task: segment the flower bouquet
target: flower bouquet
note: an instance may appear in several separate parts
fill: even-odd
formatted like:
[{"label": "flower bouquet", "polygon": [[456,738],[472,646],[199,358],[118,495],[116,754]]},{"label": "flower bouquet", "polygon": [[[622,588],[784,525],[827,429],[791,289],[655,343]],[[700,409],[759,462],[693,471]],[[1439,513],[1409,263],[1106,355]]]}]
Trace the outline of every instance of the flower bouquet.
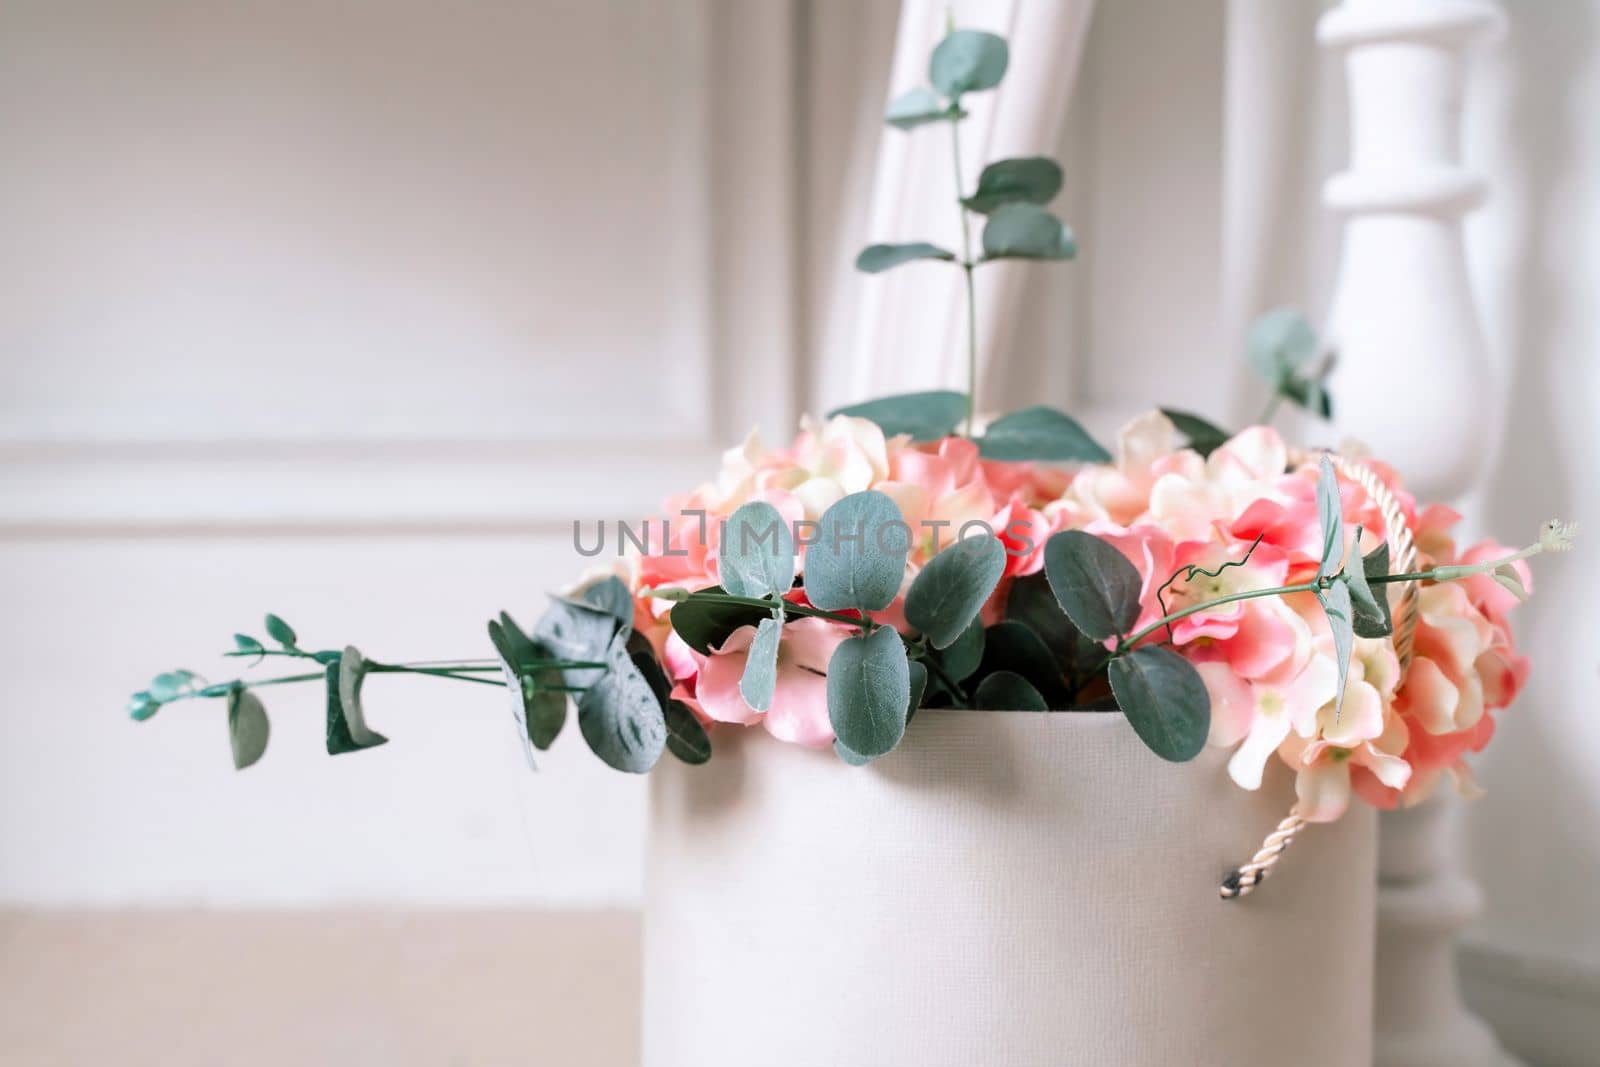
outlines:
[{"label": "flower bouquet", "polygon": [[[236,767],[261,758],[270,732],[260,689],[301,681],[326,687],[326,750],[335,756],[384,744],[361,703],[364,677],[394,671],[504,688],[529,760],[563,731],[572,708],[589,749],[618,771],[655,774],[646,930],[647,1063],[1031,1063],[1088,1062],[1265,1062],[1292,1040],[1310,1063],[1364,1063],[1370,1026],[1372,813],[1341,820],[1356,798],[1377,809],[1416,802],[1447,779],[1472,789],[1464,755],[1482,749],[1528,673],[1507,617],[1532,584],[1526,559],[1570,545],[1572,529],[1552,521],[1526,549],[1454,543],[1448,508],[1417,506],[1394,469],[1372,458],[1293,449],[1267,424],[1230,433],[1191,413],[1159,409],[1132,421],[1108,451],[1067,414],[1042,406],[981,420],[969,389],[889,397],[807,419],[790,445],[769,450],[754,435],[726,454],[716,478],[645,522],[573,527],[589,571],[527,627],[505,612],[486,624],[492,654],[481,660],[384,663],[351,646],[309,648],[285,620],[267,615],[264,636],[235,635],[231,657],[304,661],[304,671],[211,683],[186,670],[161,674],[131,701],[135,720],[186,698],[223,700]],[[857,265],[870,272],[922,260],[949,263],[971,276],[992,260],[1071,258],[1072,234],[1045,206],[1062,186],[1056,163],[1035,157],[990,163],[960,202],[961,252],[922,242],[867,247]],[[930,83],[890,104],[890,125],[958,127],[964,95],[997,86],[1007,64],[1002,38],[953,30],[932,54]],[[1252,329],[1248,355],[1282,400],[1328,415],[1316,334],[1293,312],[1278,311]],[[1257,886],[1303,823],[1335,823],[1259,905],[1217,910]],[[1263,831],[1287,814],[1265,846],[1243,865]],[[982,218],[979,252],[965,235]]]}]

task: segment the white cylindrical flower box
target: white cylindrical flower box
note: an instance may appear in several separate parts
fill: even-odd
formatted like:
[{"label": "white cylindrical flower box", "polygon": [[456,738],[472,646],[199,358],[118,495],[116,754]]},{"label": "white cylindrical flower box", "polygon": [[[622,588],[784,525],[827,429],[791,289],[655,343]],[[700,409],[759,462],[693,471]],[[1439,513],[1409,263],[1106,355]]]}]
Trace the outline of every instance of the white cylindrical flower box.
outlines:
[{"label": "white cylindrical flower box", "polygon": [[1189,765],[1167,765],[1146,750],[1120,714],[920,711],[898,750],[868,768],[846,767],[831,754],[777,742],[758,729],[716,731],[714,759],[697,768],[666,760],[653,772],[645,914],[643,1060],[645,1067],[1048,1067],[1296,1063],[1302,1067],[1366,1067],[1371,1061],[1375,838],[1374,813],[1356,806],[1337,824],[1307,828],[1271,880],[1246,899],[1224,902],[1217,893],[1224,873],[1249,858],[1294,799],[1289,775],[1279,767],[1259,793],[1242,791],[1226,777],[1223,753],[1208,751]]}]

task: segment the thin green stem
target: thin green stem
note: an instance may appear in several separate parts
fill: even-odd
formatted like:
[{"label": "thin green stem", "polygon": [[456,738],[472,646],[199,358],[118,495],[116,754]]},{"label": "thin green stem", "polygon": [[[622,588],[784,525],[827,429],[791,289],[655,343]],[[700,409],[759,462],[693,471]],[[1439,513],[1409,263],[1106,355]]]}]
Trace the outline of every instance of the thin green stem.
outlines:
[{"label": "thin green stem", "polygon": [[500,679],[481,678],[466,674],[460,674],[444,668],[412,667],[401,665],[380,664],[369,662],[366,669],[371,673],[403,673],[424,675],[480,684],[504,687],[506,683]]},{"label": "thin green stem", "polygon": [[1211,600],[1197,603],[1168,614],[1120,640],[1117,649],[1118,654],[1134,646],[1146,636],[1180,619],[1227,604],[1245,600],[1298,592],[1312,592],[1328,586],[1334,579],[1334,575],[1325,578],[1301,584],[1242,591],[1230,594]]},{"label": "thin green stem", "polygon": [[[972,437],[975,432],[977,368],[976,304],[973,261],[968,210],[963,201],[963,172],[960,145],[958,120],[952,119],[949,123],[951,133],[952,155],[961,237],[962,256],[960,263],[965,276],[965,290],[967,306],[967,329],[968,355],[966,436]],[[959,109],[959,101],[952,101],[953,106]]]},{"label": "thin green stem", "polygon": [[951,678],[936,658],[924,655],[920,662],[943,683],[950,692],[958,707],[963,708],[971,708],[970,700],[956,681]]},{"label": "thin green stem", "polygon": [[[650,595],[661,599],[682,602],[693,599],[699,602],[758,608],[768,610],[780,606],[778,602],[769,599],[739,596],[723,593],[695,592],[679,589],[658,589],[650,590]],[[820,609],[784,600],[781,605],[786,615],[814,617],[847,624],[870,631],[876,629],[879,624],[865,615],[859,617]]]}]

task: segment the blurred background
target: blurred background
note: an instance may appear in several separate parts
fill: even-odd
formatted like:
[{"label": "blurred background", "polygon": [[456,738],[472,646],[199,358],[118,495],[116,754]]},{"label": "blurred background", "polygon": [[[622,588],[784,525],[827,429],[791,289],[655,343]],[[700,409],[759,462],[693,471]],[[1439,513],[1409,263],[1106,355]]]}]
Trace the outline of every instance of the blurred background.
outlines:
[{"label": "blurred background", "polygon": [[[913,22],[893,0],[551,0],[441,4],[422,0],[0,0],[0,693],[0,1060],[9,1063],[633,1063],[644,786],[592,760],[572,729],[529,774],[499,695],[426,679],[375,678],[366,707],[392,745],[331,761],[323,754],[319,687],[271,693],[274,736],[262,763],[234,773],[220,704],[182,703],[137,727],[122,713],[128,694],[161,669],[231,677],[219,653],[273,610],[319,647],[351,642],[385,660],[486,655],[483,622],[501,608],[528,618],[580,569],[571,523],[649,515],[667,493],[698,485],[751,426],[780,441],[803,410],[933,384],[956,386],[954,289],[932,265],[867,280],[850,263],[867,240],[953,237],[948,148],[881,127],[884,100],[919,81],[929,41],[896,48]],[[1068,186],[1057,205],[1083,247],[1076,263],[997,269],[983,294],[984,407],[1046,402],[1074,411],[1107,439],[1125,417],[1160,402],[1243,425],[1261,405],[1241,358],[1244,323],[1280,302],[1325,313],[1339,236],[1319,187],[1346,159],[1342,71],[1315,47],[1316,2],[991,0],[954,4],[957,21],[1013,35],[1014,77],[976,106],[968,179],[997,148],[1062,157]],[[1495,366],[1480,382],[1503,413],[1486,482],[1461,505],[1472,531],[1519,543],[1552,514],[1597,529],[1600,272],[1600,1],[1508,2],[1509,36],[1472,65],[1462,151],[1492,191],[1466,228],[1471,279]],[[1564,1063],[1600,1042],[1600,960],[1596,626],[1578,599],[1580,555],[1547,568],[1518,628],[1535,676],[1478,766],[1490,796],[1465,811],[1468,866],[1488,897],[1462,958],[1468,995],[1530,1059]],[[1028,46],[1027,26],[1069,26],[1070,48]],[[1338,427],[1283,422],[1309,443],[1337,442]],[[1241,67],[1276,88],[1252,96]]]}]

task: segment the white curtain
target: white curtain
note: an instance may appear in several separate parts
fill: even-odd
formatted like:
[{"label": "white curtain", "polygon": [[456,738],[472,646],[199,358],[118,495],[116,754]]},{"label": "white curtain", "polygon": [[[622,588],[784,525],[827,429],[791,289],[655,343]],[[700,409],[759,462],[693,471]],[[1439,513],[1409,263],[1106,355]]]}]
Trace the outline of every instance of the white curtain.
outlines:
[{"label": "white curtain", "polygon": [[[941,0],[905,0],[901,8],[886,99],[927,81],[928,56],[945,33],[947,8],[960,27],[989,30],[1008,38],[1011,58],[1007,76],[997,91],[971,95],[964,103],[972,115],[959,125],[963,169],[961,188],[969,192],[983,164],[1006,157],[1055,154],[1089,26],[1093,0],[989,0],[948,5]],[[960,272],[946,263],[917,263],[877,276],[858,275],[841,259],[836,267],[821,314],[815,390],[822,408],[885,394],[931,388],[966,388],[965,300]],[[955,250],[961,246],[950,133],[944,126],[923,127],[908,133],[880,125],[876,139],[866,226],[841,244],[853,249],[874,241],[928,240]],[[1006,344],[1021,290],[1024,266],[997,263],[978,272],[979,378]],[[972,225],[976,243],[982,219]]]}]

